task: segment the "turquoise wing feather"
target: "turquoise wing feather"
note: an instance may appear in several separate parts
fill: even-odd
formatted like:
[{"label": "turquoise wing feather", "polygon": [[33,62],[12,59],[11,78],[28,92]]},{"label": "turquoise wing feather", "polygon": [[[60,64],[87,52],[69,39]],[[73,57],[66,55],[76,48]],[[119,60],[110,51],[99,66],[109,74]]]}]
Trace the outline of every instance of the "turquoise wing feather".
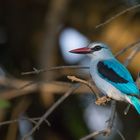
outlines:
[{"label": "turquoise wing feather", "polygon": [[126,94],[133,94],[140,95],[139,90],[134,81],[131,75],[124,65],[121,64],[118,60],[114,59],[110,59],[108,60],[100,61],[97,66],[98,71],[99,75],[110,83],[123,93]]}]

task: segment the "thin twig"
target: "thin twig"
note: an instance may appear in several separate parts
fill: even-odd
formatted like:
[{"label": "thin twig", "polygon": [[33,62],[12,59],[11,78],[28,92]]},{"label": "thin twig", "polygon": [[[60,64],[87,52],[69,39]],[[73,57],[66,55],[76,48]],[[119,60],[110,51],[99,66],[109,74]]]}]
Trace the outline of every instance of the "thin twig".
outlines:
[{"label": "thin twig", "polygon": [[115,54],[115,57],[117,57],[123,54],[129,49],[136,47],[136,44],[137,46],[140,42],[140,40],[137,41],[124,48],[119,51]]},{"label": "thin twig", "polygon": [[37,84],[37,81],[31,81],[26,84],[18,88],[17,89],[17,90],[21,90],[31,85]]},{"label": "thin twig", "polygon": [[127,115],[131,106],[131,104],[128,104],[124,111],[124,115]]},{"label": "thin twig", "polygon": [[120,16],[126,13],[127,12],[128,12],[137,8],[140,7],[140,4],[136,4],[138,5],[135,5],[124,10],[120,12],[114,16],[110,18],[104,22],[100,24],[99,24],[95,27],[96,29],[101,27],[109,23]]},{"label": "thin twig", "polygon": [[81,140],[87,140],[96,136],[100,135],[104,135],[105,132],[106,134],[106,128],[105,130],[97,131],[94,132],[80,139]]},{"label": "thin twig", "polygon": [[[39,117],[33,118],[23,117],[21,118],[12,120],[1,122],[0,121],[0,126],[7,125],[12,123],[16,123],[22,120],[27,120],[35,124],[38,123],[35,121],[37,121],[41,118]],[[46,122],[48,126],[51,126],[50,122],[48,120],[44,121]]]},{"label": "thin twig", "polygon": [[78,88],[80,87],[80,84],[74,84],[64,95],[51,106],[44,114],[39,120],[35,126],[31,129],[32,130],[28,132],[30,133],[28,133],[24,136],[22,140],[25,140],[29,137],[37,130],[44,120],[46,120],[46,119],[59,105],[71,94]]},{"label": "thin twig", "polygon": [[[67,69],[89,69],[89,66],[84,66],[73,65],[69,66],[59,66],[43,69],[41,69],[33,68],[33,71],[23,72],[20,74],[23,75],[38,74],[45,72],[54,70]],[[136,47],[136,44],[137,46],[140,42],[140,41],[136,41],[138,42],[135,42],[124,48],[120,50],[120,51],[115,54],[115,57],[117,57],[121,55],[127,51],[127,50],[131,48]]]},{"label": "thin twig", "polygon": [[96,86],[91,83],[91,82],[78,78],[75,76],[68,76],[66,77],[72,81],[72,82],[77,81],[75,82],[81,83],[85,85],[91,89],[89,90],[93,91],[91,92],[95,94],[96,98],[95,104],[96,103],[98,105],[105,105],[105,103],[106,103],[111,100],[111,99],[106,96],[104,96],[100,97],[100,93],[96,87]]},{"label": "thin twig", "polygon": [[[95,85],[94,85],[87,81],[76,77],[77,76],[67,76],[67,78],[71,80],[73,82],[74,81],[84,84],[90,88],[91,90],[95,95],[98,100],[100,98],[99,94],[95,88],[96,88]],[[95,90],[96,90],[96,91],[95,92]]]},{"label": "thin twig", "polygon": [[110,117],[107,128],[109,128],[111,130],[113,126],[113,122],[115,118],[116,108],[116,102],[117,101],[113,100],[111,102],[111,113]]},{"label": "thin twig", "polygon": [[138,52],[139,54],[140,49],[140,45],[138,43],[137,46],[135,48],[134,47],[132,51],[126,59],[124,63],[125,66],[129,66],[128,65],[136,55]]},{"label": "thin twig", "polygon": [[[39,95],[42,91],[42,89],[46,91],[46,95],[49,91],[53,96],[53,93],[58,93],[56,94],[62,95],[71,87],[72,83],[68,82],[52,81],[53,82],[49,81],[51,82],[44,81],[40,82],[36,81],[37,84],[35,86],[35,84],[31,86],[32,85],[25,87],[27,88],[19,89],[21,90],[13,89],[14,90],[10,89],[5,91],[1,91],[0,98],[0,99],[9,100],[17,98],[25,95],[36,94],[35,90],[36,91],[38,91]],[[75,93],[86,94],[84,93],[90,92],[89,88],[86,87],[82,85],[79,89],[75,91]],[[17,87],[18,89],[18,85],[21,85],[20,80],[15,83],[17,83]],[[42,85],[41,86],[41,88],[39,88],[38,84]],[[24,82],[26,83],[29,81]],[[22,83],[24,83],[23,81]],[[19,81],[19,84],[18,83]]]},{"label": "thin twig", "polygon": [[111,132],[113,126],[114,118],[115,120],[115,115],[116,111],[115,113],[116,107],[116,101],[112,100],[111,105],[111,110],[110,119],[109,117],[107,128],[103,130],[94,132],[80,139],[81,140],[87,140],[99,135],[109,135]]},{"label": "thin twig", "polygon": [[118,133],[122,140],[126,140],[122,133],[117,129],[117,133]]},{"label": "thin twig", "polygon": [[140,72],[138,72],[136,80],[136,84],[140,90]]},{"label": "thin twig", "polygon": [[48,71],[56,70],[65,69],[89,69],[89,66],[80,66],[76,65],[72,65],[70,66],[58,66],[44,69],[41,69],[33,68],[33,71],[26,72],[22,72],[21,75],[27,75],[34,74],[38,74]]}]

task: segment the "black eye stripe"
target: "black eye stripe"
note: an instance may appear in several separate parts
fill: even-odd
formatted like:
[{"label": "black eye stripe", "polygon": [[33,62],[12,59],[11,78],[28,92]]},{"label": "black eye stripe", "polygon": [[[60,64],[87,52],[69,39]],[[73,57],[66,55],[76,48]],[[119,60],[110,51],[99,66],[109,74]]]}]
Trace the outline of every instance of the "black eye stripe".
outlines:
[{"label": "black eye stripe", "polygon": [[91,48],[91,50],[96,51],[100,50],[104,47],[98,46],[93,47],[95,48]]}]

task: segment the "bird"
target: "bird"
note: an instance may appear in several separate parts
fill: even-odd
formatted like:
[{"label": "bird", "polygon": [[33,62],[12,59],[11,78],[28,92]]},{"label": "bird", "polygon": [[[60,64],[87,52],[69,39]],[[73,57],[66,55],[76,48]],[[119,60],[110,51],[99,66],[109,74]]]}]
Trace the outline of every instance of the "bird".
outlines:
[{"label": "bird", "polygon": [[71,50],[68,52],[79,54],[87,54],[90,58],[91,59],[90,62],[89,69],[92,79],[99,90],[105,95],[112,99],[119,101],[123,101],[129,103],[134,106],[138,113],[139,115],[140,113],[140,101],[139,99],[140,93],[139,89],[135,83],[133,78],[132,77],[132,76],[128,70],[121,62],[117,60],[111,51],[109,46],[107,44],[100,42],[92,42],[86,47]]}]

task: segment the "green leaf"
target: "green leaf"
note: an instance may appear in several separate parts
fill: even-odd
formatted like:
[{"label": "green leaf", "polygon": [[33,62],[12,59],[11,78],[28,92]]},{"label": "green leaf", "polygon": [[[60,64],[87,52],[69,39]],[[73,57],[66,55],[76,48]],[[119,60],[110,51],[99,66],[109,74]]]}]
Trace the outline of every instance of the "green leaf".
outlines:
[{"label": "green leaf", "polygon": [[2,109],[10,107],[10,102],[6,100],[0,99],[0,109]]}]

